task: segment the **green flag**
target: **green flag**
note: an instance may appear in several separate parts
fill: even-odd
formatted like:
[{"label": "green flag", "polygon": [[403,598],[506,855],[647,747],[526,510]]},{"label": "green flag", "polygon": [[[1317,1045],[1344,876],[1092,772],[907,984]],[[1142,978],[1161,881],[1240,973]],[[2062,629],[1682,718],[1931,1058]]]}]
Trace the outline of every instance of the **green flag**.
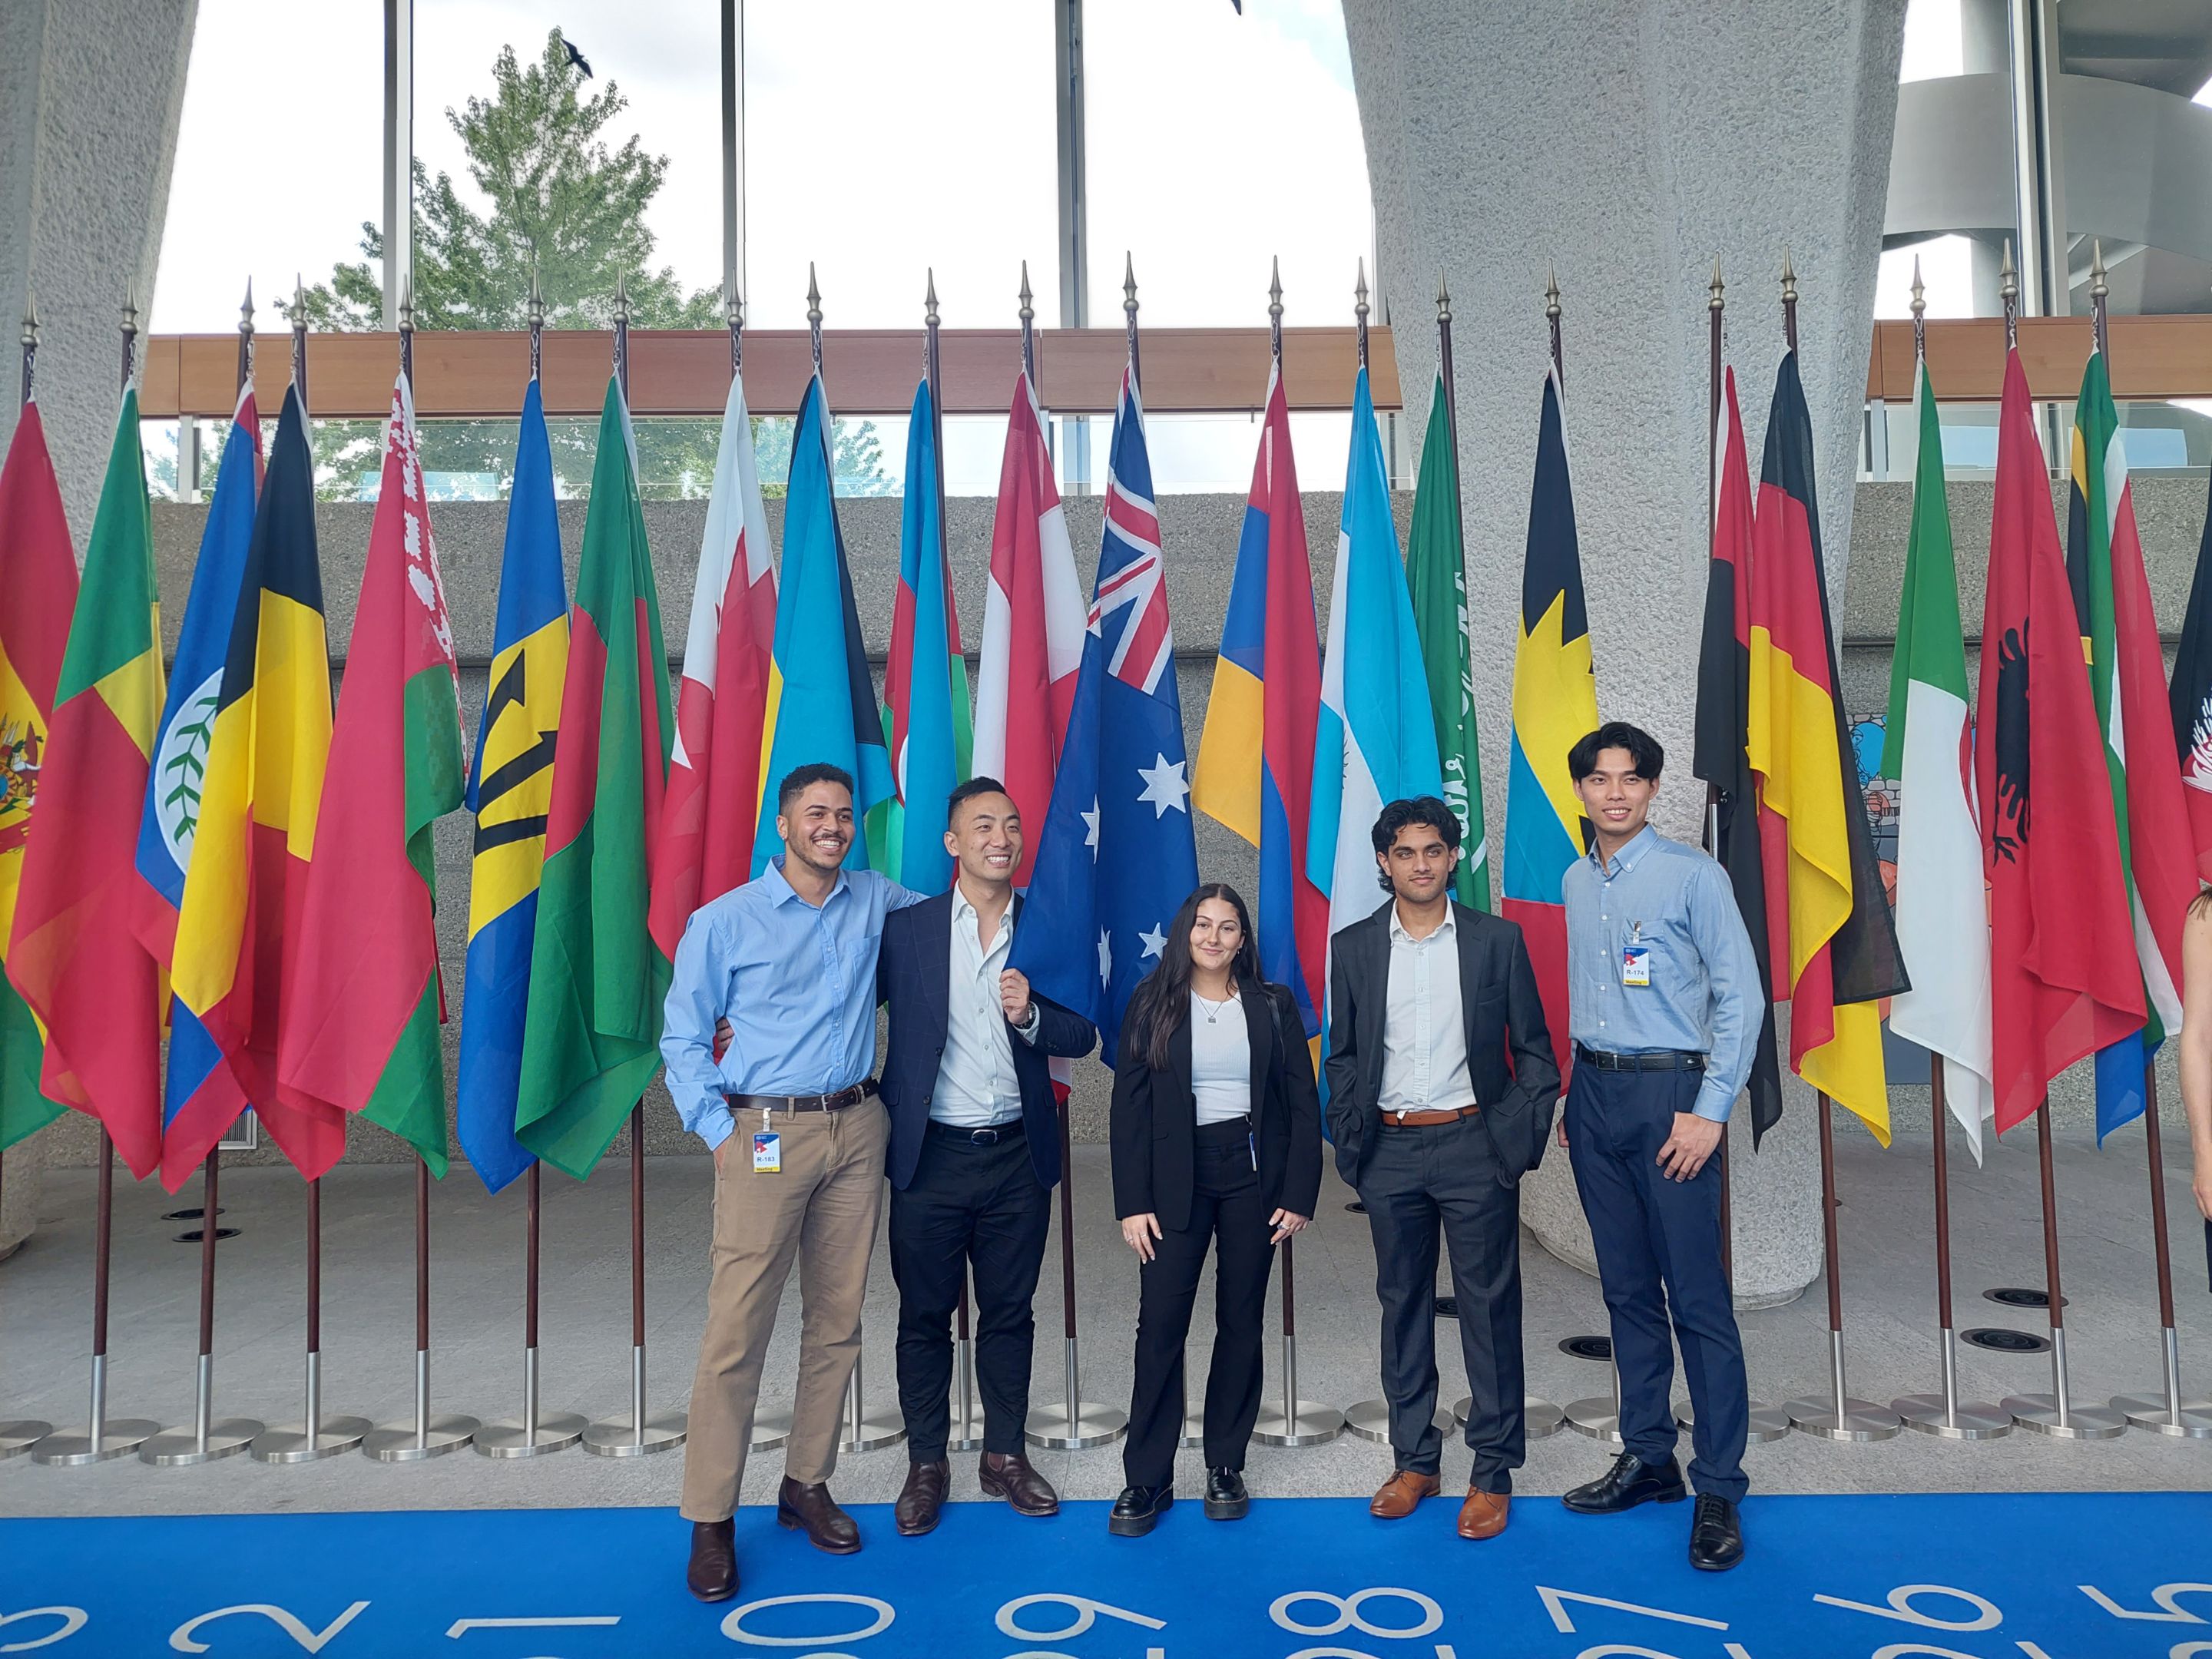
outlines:
[{"label": "green flag", "polygon": [[612,380],[604,405],[574,606],[535,928],[517,1111],[517,1139],[546,1162],[580,1179],[597,1164],[656,1071],[671,964],[648,933],[648,849],[656,841],[673,727],[660,618],[636,485],[627,409]]},{"label": "green flag", "polygon": [[1407,549],[1407,574],[1417,636],[1420,643],[1443,771],[1444,799],[1461,821],[1464,851],[1455,879],[1455,898],[1483,913],[1492,908],[1480,769],[1480,750],[1473,697],[1457,464],[1445,386],[1438,375],[1422,453]]}]

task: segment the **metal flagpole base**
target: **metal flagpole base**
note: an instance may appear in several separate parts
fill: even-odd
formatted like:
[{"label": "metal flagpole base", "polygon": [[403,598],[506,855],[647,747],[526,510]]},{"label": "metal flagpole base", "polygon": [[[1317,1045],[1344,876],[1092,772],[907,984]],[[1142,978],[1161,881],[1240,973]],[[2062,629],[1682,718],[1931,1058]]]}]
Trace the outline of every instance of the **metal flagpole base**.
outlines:
[{"label": "metal flagpole base", "polygon": [[689,1428],[685,1413],[679,1412],[647,1418],[641,1428],[634,1418],[612,1419],[590,1424],[582,1432],[581,1442],[586,1452],[603,1456],[626,1457],[647,1455],[675,1449],[684,1443]]},{"label": "metal flagpole base", "polygon": [[[1357,1402],[1344,1411],[1345,1431],[1364,1440],[1379,1443],[1389,1443],[1389,1406],[1386,1401],[1376,1399]],[[1434,1414],[1433,1424],[1440,1433],[1449,1434],[1464,1421],[1464,1417],[1439,1407]]]},{"label": "metal flagpole base", "polygon": [[2013,1430],[2012,1415],[1987,1402],[1960,1401],[1952,1409],[1941,1394],[1917,1394],[1898,1397],[1890,1402],[1890,1409],[1899,1416],[1907,1429],[1941,1438],[1967,1441],[1988,1440],[2004,1437]]},{"label": "metal flagpole base", "polygon": [[34,1444],[52,1433],[52,1425],[38,1419],[18,1419],[15,1420],[0,1420],[0,1462],[29,1452]]},{"label": "metal flagpole base", "polygon": [[[1752,1443],[1766,1443],[1783,1438],[1791,1431],[1791,1419],[1784,1410],[1768,1402],[1754,1399],[1748,1403],[1747,1440]],[[1673,1415],[1677,1425],[1685,1430],[1694,1430],[1696,1418],[1693,1402],[1686,1400],[1674,1406]]]},{"label": "metal flagpole base", "polygon": [[356,1449],[373,1426],[366,1418],[347,1415],[321,1417],[312,1431],[304,1421],[267,1429],[248,1446],[253,1459],[270,1464],[287,1465],[320,1461]]},{"label": "metal flagpole base", "polygon": [[[1109,1444],[1121,1438],[1127,1432],[1128,1419],[1122,1411],[1082,1400],[1079,1395],[1079,1365],[1076,1338],[1065,1338],[1065,1389],[1061,1400],[1052,1407],[1031,1407],[1024,1436],[1030,1444],[1048,1449],[1088,1449]],[[1203,1442],[1188,1438],[1194,1419],[1186,1415],[1183,1444],[1198,1444]]]},{"label": "metal flagpole base", "polygon": [[107,1419],[96,1437],[88,1426],[48,1434],[33,1445],[29,1455],[34,1463],[60,1467],[80,1467],[131,1456],[160,1431],[160,1425],[148,1419]]},{"label": "metal flagpole base", "polygon": [[2126,1431],[2129,1419],[2115,1410],[2069,1404],[2063,1417],[2054,1394],[2045,1393],[2008,1397],[2000,1402],[1999,1410],[2010,1413],[2020,1428],[2057,1438],[2082,1440],[2115,1438]]},{"label": "metal flagpole base", "polygon": [[1285,1419],[1284,1401],[1262,1407],[1253,1431],[1253,1438],[1261,1444],[1280,1447],[1300,1447],[1325,1443],[1337,1438],[1346,1429],[1346,1415],[1334,1407],[1301,1399],[1294,1402],[1294,1413]]},{"label": "metal flagpole base", "polygon": [[906,1439],[906,1431],[902,1417],[870,1417],[866,1409],[862,1365],[857,1358],[848,1382],[841,1450],[847,1453],[866,1452],[897,1444]]},{"label": "metal flagpole base", "polygon": [[579,1443],[587,1426],[586,1420],[578,1413],[540,1414],[534,1436],[520,1419],[502,1419],[478,1429],[473,1441],[474,1449],[483,1455],[497,1458],[525,1458],[562,1451]]},{"label": "metal flagpole base", "polygon": [[1570,1402],[1564,1409],[1565,1427],[1607,1444],[1623,1444],[1616,1403],[1611,1396],[1588,1398]]},{"label": "metal flagpole base", "polygon": [[984,1449],[984,1424],[973,1383],[972,1339],[955,1339],[955,1385],[952,1395],[950,1431],[947,1444],[948,1452],[971,1452]]},{"label": "metal flagpole base", "polygon": [[413,1421],[380,1426],[363,1437],[362,1453],[379,1462],[398,1462],[426,1460],[461,1449],[470,1445],[481,1426],[479,1420],[466,1415],[443,1413],[432,1416],[420,1432]]},{"label": "metal flagpole base", "polygon": [[1186,1410],[1183,1417],[1182,1431],[1178,1439],[1178,1448],[1187,1449],[1202,1449],[1204,1446],[1204,1421],[1202,1410]]},{"label": "metal flagpole base", "polygon": [[753,1452],[781,1449],[788,1443],[793,1429],[793,1416],[790,1411],[756,1414],[750,1446]]},{"label": "metal flagpole base", "polygon": [[246,1451],[253,1441],[264,1431],[265,1425],[255,1419],[233,1419],[212,1422],[204,1442],[196,1427],[168,1430],[149,1437],[140,1449],[140,1461],[155,1467],[190,1467],[216,1461]]},{"label": "metal flagpole base", "polygon": [[[1534,1395],[1524,1395],[1524,1437],[1529,1440],[1547,1438],[1565,1426],[1565,1413],[1559,1407]],[[1437,1427],[1447,1433],[1465,1425],[1472,1414],[1474,1402],[1472,1395],[1461,1397],[1452,1407],[1449,1422],[1442,1412],[1438,1413]]]},{"label": "metal flagpole base", "polygon": [[1784,1407],[1791,1424],[1802,1431],[1838,1442],[1863,1443],[1893,1438],[1903,1427],[1902,1417],[1874,1402],[1846,1395],[1839,1415],[1835,1397],[1830,1395],[1792,1399]]},{"label": "metal flagpole base", "polygon": [[2114,1396],[2109,1403],[2111,1410],[2124,1415],[2132,1425],[2174,1437],[2212,1438],[2212,1401],[2183,1399],[2178,1414],[2171,1409],[2168,1397],[2163,1395]]}]

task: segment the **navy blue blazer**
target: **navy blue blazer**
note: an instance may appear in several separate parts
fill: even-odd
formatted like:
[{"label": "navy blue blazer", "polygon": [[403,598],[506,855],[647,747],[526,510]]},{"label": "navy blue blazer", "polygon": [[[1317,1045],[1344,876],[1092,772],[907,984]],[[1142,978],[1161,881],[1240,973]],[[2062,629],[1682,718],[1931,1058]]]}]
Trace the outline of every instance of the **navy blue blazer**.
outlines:
[{"label": "navy blue blazer", "polygon": [[[885,916],[878,959],[878,992],[890,1009],[890,1037],[878,1087],[890,1119],[889,1175],[892,1187],[903,1191],[910,1185],[917,1166],[947,1034],[952,895],[949,891]],[[1032,1166],[1041,1184],[1050,1188],[1060,1176],[1059,1121],[1047,1056],[1078,1057],[1090,1053],[1097,1037],[1089,1021],[1032,994],[1042,1018],[1033,1043],[1009,1031]],[[1011,927],[1023,902],[1018,897],[1003,926]]]}]

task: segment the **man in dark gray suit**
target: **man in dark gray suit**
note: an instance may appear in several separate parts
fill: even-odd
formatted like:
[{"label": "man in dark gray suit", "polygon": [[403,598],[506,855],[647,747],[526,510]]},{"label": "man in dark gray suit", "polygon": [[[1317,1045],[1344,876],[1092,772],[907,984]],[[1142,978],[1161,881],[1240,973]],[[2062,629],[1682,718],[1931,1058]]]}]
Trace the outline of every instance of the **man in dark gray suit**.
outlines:
[{"label": "man in dark gray suit", "polygon": [[1435,1358],[1435,1284],[1440,1236],[1450,1255],[1463,1357],[1474,1403],[1465,1433],[1474,1467],[1456,1530],[1472,1540],[1496,1536],[1507,1524],[1512,1472],[1526,1456],[1516,1182],[1541,1160],[1559,1091],[1559,1078],[1529,956],[1517,924],[1464,908],[1449,898],[1462,831],[1443,801],[1426,797],[1388,804],[1372,831],[1380,879],[1393,901],[1332,939],[1327,1111],[1340,1174],[1358,1192],[1372,1228],[1382,1309],[1382,1372],[1397,1468],[1370,1506],[1378,1518],[1401,1518],[1440,1489],[1441,1434],[1434,1425],[1439,1382]]}]

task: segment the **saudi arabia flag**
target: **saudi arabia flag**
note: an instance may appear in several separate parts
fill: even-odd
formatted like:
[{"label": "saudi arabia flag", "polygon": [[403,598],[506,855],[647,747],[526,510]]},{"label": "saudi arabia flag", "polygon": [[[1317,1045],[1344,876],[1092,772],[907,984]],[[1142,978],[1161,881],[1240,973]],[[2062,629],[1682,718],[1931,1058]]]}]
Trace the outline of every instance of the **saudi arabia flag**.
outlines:
[{"label": "saudi arabia flag", "polygon": [[1407,570],[1413,610],[1434,716],[1446,802],[1461,820],[1464,840],[1454,896],[1463,904],[1487,913],[1492,905],[1475,710],[1473,701],[1458,468],[1444,382],[1437,376],[1424,445],[1408,541]]},{"label": "saudi arabia flag", "polygon": [[1894,896],[1896,939],[1911,987],[1891,1003],[1891,1030],[1934,1052],[1944,1079],[1948,1103],[1979,1161],[1983,1121],[1993,1115],[1989,931],[1981,844],[1966,742],[1969,692],[1936,406],[1923,362],[1918,371],[1919,439],[1913,507],[1887,721],[1882,772],[1901,781]]}]

